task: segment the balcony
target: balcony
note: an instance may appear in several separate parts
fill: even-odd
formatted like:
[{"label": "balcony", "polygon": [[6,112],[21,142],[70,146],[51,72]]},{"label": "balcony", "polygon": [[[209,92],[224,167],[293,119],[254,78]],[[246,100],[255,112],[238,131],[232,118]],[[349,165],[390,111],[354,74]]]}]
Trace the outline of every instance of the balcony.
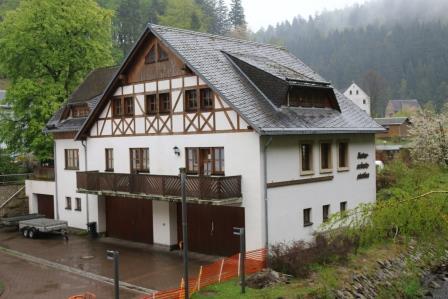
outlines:
[{"label": "balcony", "polygon": [[[85,172],[77,172],[77,186],[78,192],[95,194],[97,195],[130,197],[177,202],[181,200],[181,185],[180,176],[140,174],[104,173],[96,171],[89,171]],[[187,176],[186,183],[186,194],[188,202],[220,205],[241,203],[241,176],[225,176],[221,177],[203,176]]]}]

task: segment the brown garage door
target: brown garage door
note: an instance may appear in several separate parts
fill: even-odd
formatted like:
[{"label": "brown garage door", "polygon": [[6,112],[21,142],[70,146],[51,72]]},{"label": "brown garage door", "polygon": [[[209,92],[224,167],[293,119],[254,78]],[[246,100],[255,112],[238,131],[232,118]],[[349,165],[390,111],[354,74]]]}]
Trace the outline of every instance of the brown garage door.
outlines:
[{"label": "brown garage door", "polygon": [[[233,227],[244,227],[244,208],[239,207],[217,206],[194,204],[188,204],[188,222],[189,250],[202,253],[216,255],[229,256],[239,252],[239,237],[233,234]],[[178,239],[182,240],[181,204],[178,204]]]},{"label": "brown garage door", "polygon": [[45,215],[46,218],[54,219],[54,203],[53,196],[49,195],[40,194],[36,194],[37,197],[38,211],[39,214]]},{"label": "brown garage door", "polygon": [[152,201],[149,200],[117,197],[106,197],[106,224],[107,236],[132,241],[153,244],[153,226],[152,205]]}]

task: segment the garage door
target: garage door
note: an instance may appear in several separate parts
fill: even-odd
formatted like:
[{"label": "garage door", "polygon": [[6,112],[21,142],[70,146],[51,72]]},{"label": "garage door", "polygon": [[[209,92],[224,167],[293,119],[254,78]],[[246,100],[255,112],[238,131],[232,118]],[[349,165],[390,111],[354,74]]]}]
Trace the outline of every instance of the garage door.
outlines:
[{"label": "garage door", "polygon": [[153,242],[153,226],[152,205],[152,201],[149,200],[117,197],[106,197],[106,224],[107,236],[137,242],[152,244]]},{"label": "garage door", "polygon": [[[225,256],[229,256],[239,252],[239,237],[233,234],[233,227],[244,227],[244,208],[239,207],[217,206],[194,204],[188,204],[188,222],[189,250],[207,254]],[[178,239],[182,240],[181,204],[178,204]]]},{"label": "garage door", "polygon": [[46,218],[54,219],[54,202],[53,197],[52,195],[36,194],[37,198],[38,212],[40,214],[45,215]]}]

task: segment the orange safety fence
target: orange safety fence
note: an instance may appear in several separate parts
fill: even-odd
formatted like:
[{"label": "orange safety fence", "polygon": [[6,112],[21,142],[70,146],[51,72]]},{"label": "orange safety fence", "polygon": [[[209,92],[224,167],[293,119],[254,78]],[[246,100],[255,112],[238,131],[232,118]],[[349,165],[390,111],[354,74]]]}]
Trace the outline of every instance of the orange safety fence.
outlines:
[{"label": "orange safety fence", "polygon": [[[205,266],[201,266],[197,277],[190,279],[188,283],[189,287],[189,293],[192,294],[207,286],[232,279],[232,278],[239,277],[240,273],[240,254],[237,254],[230,257],[218,260],[211,264]],[[246,253],[245,262],[245,273],[250,274],[258,272],[266,267],[266,261],[267,249],[260,249],[258,250],[250,251]],[[153,294],[144,296],[140,299],[184,299],[184,282],[182,278],[179,288],[155,292]]]},{"label": "orange safety fence", "polygon": [[87,292],[86,293],[79,295],[72,296],[67,299],[94,299],[98,298],[95,296],[97,295]]}]

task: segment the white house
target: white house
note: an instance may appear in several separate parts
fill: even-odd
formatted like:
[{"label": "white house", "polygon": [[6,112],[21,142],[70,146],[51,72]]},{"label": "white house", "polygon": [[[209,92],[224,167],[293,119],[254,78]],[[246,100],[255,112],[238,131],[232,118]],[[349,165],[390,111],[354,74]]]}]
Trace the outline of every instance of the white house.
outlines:
[{"label": "white house", "polygon": [[363,110],[369,115],[371,115],[371,100],[368,94],[361,89],[357,84],[353,82],[346,90],[344,93],[345,96],[353,102],[359,107]]},{"label": "white house", "polygon": [[181,239],[179,169],[185,167],[188,173],[187,183],[190,250],[209,254],[228,255],[238,252],[238,238],[233,235],[233,227],[244,226],[247,230],[247,249],[258,249],[274,243],[308,238],[330,214],[362,203],[375,201],[375,148],[374,133],[384,130],[364,112],[298,59],[282,48],[253,42],[149,24],[138,42],[119,67],[99,69],[92,72],[48,123],[47,130],[55,138],[55,185],[54,200],[45,202],[38,190],[29,190],[31,212],[39,211],[39,205],[52,206],[55,218],[68,220],[70,226],[85,229],[88,222],[96,222],[100,231],[111,237],[166,246],[175,248]]}]

